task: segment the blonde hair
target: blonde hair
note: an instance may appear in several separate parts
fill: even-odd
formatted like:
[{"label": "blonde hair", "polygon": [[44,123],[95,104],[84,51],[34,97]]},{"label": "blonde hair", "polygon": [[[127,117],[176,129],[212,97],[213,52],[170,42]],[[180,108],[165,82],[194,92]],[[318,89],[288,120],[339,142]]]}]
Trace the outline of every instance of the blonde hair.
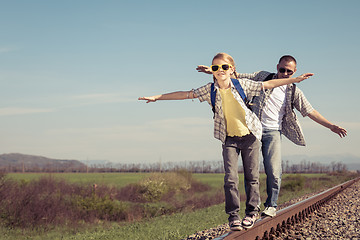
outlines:
[{"label": "blonde hair", "polygon": [[[231,74],[231,78],[237,78],[236,69],[235,61],[234,61],[233,57],[226,53],[219,53],[215,55],[212,61],[212,62],[216,59],[221,59],[229,64],[231,64],[232,65],[234,70],[233,74]],[[215,77],[213,77],[214,81],[216,80]]]}]

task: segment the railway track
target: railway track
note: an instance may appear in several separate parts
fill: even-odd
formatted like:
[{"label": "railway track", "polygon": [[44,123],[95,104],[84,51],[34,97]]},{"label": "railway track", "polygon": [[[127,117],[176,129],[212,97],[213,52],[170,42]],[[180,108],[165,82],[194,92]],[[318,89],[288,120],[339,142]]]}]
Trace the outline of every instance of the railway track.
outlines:
[{"label": "railway track", "polygon": [[267,217],[259,219],[255,224],[253,228],[246,230],[229,232],[219,237],[215,238],[217,240],[222,240],[243,239],[250,240],[271,239],[273,235],[277,236],[285,232],[292,226],[296,224],[305,220],[310,214],[319,209],[325,204],[332,199],[338,194],[356,182],[360,180],[360,178],[357,178],[341,184],[340,184],[321,193],[278,211],[276,216],[272,218],[271,217]]}]

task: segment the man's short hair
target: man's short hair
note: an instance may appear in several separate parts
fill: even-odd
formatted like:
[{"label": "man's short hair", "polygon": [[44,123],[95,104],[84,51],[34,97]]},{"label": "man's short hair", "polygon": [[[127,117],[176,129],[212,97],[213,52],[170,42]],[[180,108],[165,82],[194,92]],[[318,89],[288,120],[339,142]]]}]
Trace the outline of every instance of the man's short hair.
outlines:
[{"label": "man's short hair", "polygon": [[294,61],[295,63],[296,64],[297,64],[296,60],[293,56],[289,55],[285,55],[283,56],[279,59],[279,63],[283,60],[289,62]]}]

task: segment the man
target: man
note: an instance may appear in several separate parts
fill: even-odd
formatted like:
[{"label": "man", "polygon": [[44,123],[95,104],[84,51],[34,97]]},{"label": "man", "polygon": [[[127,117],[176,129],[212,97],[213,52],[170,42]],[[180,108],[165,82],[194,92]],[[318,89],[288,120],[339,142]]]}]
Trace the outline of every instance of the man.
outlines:
[{"label": "man", "polygon": [[[261,121],[263,130],[262,135],[262,153],[265,172],[267,176],[266,182],[267,194],[267,198],[264,204],[265,208],[261,215],[274,217],[276,214],[277,202],[280,190],[282,170],[281,165],[281,134],[285,135],[289,140],[300,146],[305,146],[305,140],[299,123],[293,109],[294,107],[301,113],[303,117],[307,116],[314,121],[327,128],[341,137],[346,137],[347,131],[343,128],[335,125],[330,122],[311,106],[300,89],[293,84],[291,84],[263,91],[260,96],[253,99],[251,108]],[[257,81],[265,81],[277,78],[291,78],[296,71],[297,64],[295,58],[289,55],[286,55],[281,57],[277,66],[277,73],[273,74],[265,71],[261,71],[250,74],[238,74],[238,78],[246,78]],[[212,71],[206,66],[200,65],[196,68],[200,72],[210,73]]]}]

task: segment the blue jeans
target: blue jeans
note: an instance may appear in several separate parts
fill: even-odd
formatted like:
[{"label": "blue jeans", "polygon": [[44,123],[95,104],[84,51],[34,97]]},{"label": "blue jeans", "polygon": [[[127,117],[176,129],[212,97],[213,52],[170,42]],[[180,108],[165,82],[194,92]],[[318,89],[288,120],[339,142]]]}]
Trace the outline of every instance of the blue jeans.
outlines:
[{"label": "blue jeans", "polygon": [[280,190],[281,182],[282,171],[281,156],[281,131],[277,130],[263,130],[262,138],[261,143],[262,141],[262,150],[263,162],[266,175],[266,184],[267,198],[264,204],[265,207],[277,207],[277,202]]},{"label": "blue jeans", "polygon": [[240,219],[238,213],[240,209],[240,198],[238,188],[239,181],[238,168],[238,160],[239,154],[241,154],[244,171],[244,177],[246,185],[246,206],[245,213],[248,215],[252,215],[258,213],[260,209],[259,204],[260,195],[259,188],[259,163],[260,141],[252,134],[241,137],[227,137],[224,145],[223,146],[223,155],[225,175],[224,180],[225,202],[225,211],[229,216],[228,220],[231,221]]}]

